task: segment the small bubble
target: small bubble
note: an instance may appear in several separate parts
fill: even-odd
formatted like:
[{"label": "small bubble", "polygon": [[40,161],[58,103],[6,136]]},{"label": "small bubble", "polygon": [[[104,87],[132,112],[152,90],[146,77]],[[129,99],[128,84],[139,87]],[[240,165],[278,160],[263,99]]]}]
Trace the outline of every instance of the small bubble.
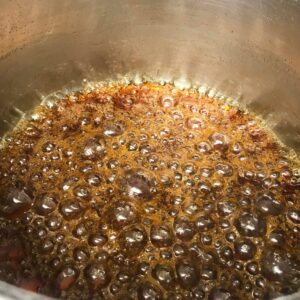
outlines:
[{"label": "small bubble", "polygon": [[296,210],[290,210],[287,212],[287,216],[288,220],[295,224],[300,224],[300,211]]},{"label": "small bubble", "polygon": [[16,217],[28,210],[29,210],[32,205],[33,205],[34,199],[32,199],[23,189],[19,189],[13,188],[15,189],[10,189],[6,197],[4,196],[1,202],[0,207],[0,211],[7,216],[13,217],[15,216]]},{"label": "small bubble", "polygon": [[199,278],[199,273],[195,265],[185,261],[178,261],[176,264],[176,272],[180,285],[184,288],[190,288],[198,284]]},{"label": "small bubble", "polygon": [[98,233],[94,233],[96,234],[91,234],[88,239],[89,245],[94,246],[102,246],[106,244],[108,240],[107,236],[103,235],[105,234]]},{"label": "small bubble", "polygon": [[220,175],[226,177],[232,176],[233,174],[233,169],[231,165],[223,163],[218,163],[215,168],[216,172]]},{"label": "small bubble", "polygon": [[235,226],[241,235],[251,237],[257,237],[264,236],[264,235],[266,231],[266,222],[264,218],[256,214],[252,213],[244,213],[239,218],[235,220]]},{"label": "small bubble", "polygon": [[195,234],[195,229],[194,224],[186,219],[181,218],[177,218],[174,222],[173,228],[174,226],[174,232],[179,239],[185,241],[191,240]]},{"label": "small bubble", "polygon": [[138,289],[137,292],[138,300],[150,300],[148,299],[154,300],[158,300],[162,299],[162,291],[156,286],[149,282],[144,282],[146,283],[141,284]]},{"label": "small bubble", "polygon": [[173,270],[170,266],[166,265],[157,264],[153,270],[152,272],[152,276],[164,287],[168,289],[169,288],[175,285],[175,275]]},{"label": "small bubble", "polygon": [[77,201],[67,200],[69,201],[66,201],[60,205],[60,212],[65,219],[67,220],[76,219],[80,217],[84,210],[83,209],[82,205]]},{"label": "small bubble", "polygon": [[235,241],[234,246],[236,254],[240,260],[248,260],[252,258],[253,258],[256,253],[256,247],[254,243],[250,240],[248,239],[245,239],[241,240]]},{"label": "small bubble", "polygon": [[99,262],[96,261],[87,266],[84,272],[87,280],[90,285],[93,289],[97,289],[105,286],[109,283],[110,279],[110,276],[105,266]]},{"label": "small bubble", "polygon": [[172,245],[173,241],[173,237],[172,232],[169,227],[168,227],[164,225],[152,225],[150,231],[150,239],[153,245],[160,248],[163,247],[167,247]]},{"label": "small bubble", "polygon": [[111,205],[106,214],[107,218],[107,221],[112,225],[114,229],[119,229],[123,228],[123,227],[134,223],[138,221],[139,217],[136,211],[130,203],[124,201],[122,202],[118,202],[112,205]]},{"label": "small bubble", "polygon": [[215,150],[219,150],[219,151],[223,152],[227,150],[229,146],[229,139],[227,136],[227,135],[219,133],[214,133],[209,137],[210,143],[211,141],[212,146]]},{"label": "small bubble", "polygon": [[129,197],[136,198],[141,198],[146,200],[150,200],[155,196],[156,192],[155,182],[154,181],[152,177],[147,173],[142,170],[132,170],[127,172],[125,176],[125,180],[123,183]]},{"label": "small bubble", "polygon": [[120,135],[124,132],[124,128],[123,124],[119,123],[111,123],[113,124],[108,124],[103,127],[103,134],[108,137],[115,137]]},{"label": "small bubble", "polygon": [[170,95],[165,95],[160,98],[160,105],[164,108],[171,108],[178,104],[177,103],[175,99]]},{"label": "small bubble", "polygon": [[143,226],[134,225],[122,231],[119,237],[119,242],[121,249],[127,257],[128,256],[135,256],[139,254],[144,248],[147,242],[148,238]]},{"label": "small bubble", "polygon": [[186,120],[186,126],[191,129],[195,130],[199,130],[204,128],[204,122],[199,118],[195,117],[191,117]]},{"label": "small bubble", "polygon": [[214,221],[210,218],[212,217],[206,216],[201,216],[197,218],[195,222],[195,225],[198,230],[202,232],[207,231],[213,228],[215,224],[214,225]]},{"label": "small bubble", "polygon": [[100,159],[105,155],[106,151],[106,145],[105,140],[100,137],[94,137],[96,138],[89,139],[85,144],[82,154],[83,158],[91,160],[95,160]]},{"label": "small bubble", "polygon": [[50,142],[45,142],[47,143],[43,144],[42,149],[42,151],[46,153],[50,153],[53,152],[54,148],[55,150],[55,146],[54,144]]},{"label": "small bubble", "polygon": [[282,206],[280,202],[276,200],[270,195],[265,194],[261,196],[256,200],[256,205],[259,211],[264,214],[269,215],[279,215],[282,211]]},{"label": "small bubble", "polygon": [[75,196],[81,199],[85,199],[86,200],[90,198],[90,193],[88,189],[88,187],[84,186],[78,186],[74,188],[73,192],[74,196]]},{"label": "small bubble", "polygon": [[78,275],[78,271],[74,268],[70,266],[65,266],[58,275],[57,279],[57,283],[59,290],[67,290],[76,282]]}]

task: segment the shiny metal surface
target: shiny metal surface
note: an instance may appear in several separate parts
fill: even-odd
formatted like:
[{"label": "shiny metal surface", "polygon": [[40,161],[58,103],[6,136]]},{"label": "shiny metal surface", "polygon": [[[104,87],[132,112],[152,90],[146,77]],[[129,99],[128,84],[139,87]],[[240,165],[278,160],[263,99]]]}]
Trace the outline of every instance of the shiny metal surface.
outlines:
[{"label": "shiny metal surface", "polygon": [[[193,84],[205,85],[238,101],[264,118],[268,124],[285,144],[300,152],[300,1],[294,0],[125,0],[0,0],[0,136],[15,124],[22,114],[40,102],[42,97],[54,91],[79,86],[83,78],[94,81],[107,79],[130,73],[133,77],[138,74],[145,75],[158,80],[164,79],[187,80]],[[299,295],[288,299],[300,299]]]}]

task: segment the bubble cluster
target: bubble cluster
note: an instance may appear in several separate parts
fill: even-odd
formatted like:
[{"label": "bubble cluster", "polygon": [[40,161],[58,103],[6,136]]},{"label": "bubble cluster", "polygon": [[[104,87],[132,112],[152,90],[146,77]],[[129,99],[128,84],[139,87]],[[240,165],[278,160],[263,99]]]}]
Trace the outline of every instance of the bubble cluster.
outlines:
[{"label": "bubble cluster", "polygon": [[193,90],[179,89],[169,84],[140,83],[127,85],[113,84],[104,85],[95,92],[81,93],[46,107],[38,106],[34,114],[41,117],[22,121],[20,126],[7,137],[5,146],[0,151],[0,279],[30,290],[58,298],[73,299],[115,299],[119,300],[142,299],[266,299],[296,292],[300,287],[300,202],[300,166],[298,160],[290,158],[288,149],[283,148],[255,117],[218,99],[210,98]]}]

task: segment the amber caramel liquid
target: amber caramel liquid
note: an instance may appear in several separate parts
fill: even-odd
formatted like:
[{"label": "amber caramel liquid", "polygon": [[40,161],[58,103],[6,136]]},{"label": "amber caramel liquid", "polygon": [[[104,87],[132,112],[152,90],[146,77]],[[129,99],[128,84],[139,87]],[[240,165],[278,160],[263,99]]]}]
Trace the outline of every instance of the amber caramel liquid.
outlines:
[{"label": "amber caramel liquid", "polygon": [[145,83],[140,85],[108,85],[97,91],[64,99],[51,108],[39,105],[34,112],[40,118],[24,121],[6,140],[5,146],[0,151],[0,279],[24,288],[56,297],[76,299],[266,299],[296,292],[300,286],[300,178],[299,165],[254,116],[219,100],[201,96],[193,90],[178,91],[174,86]]}]

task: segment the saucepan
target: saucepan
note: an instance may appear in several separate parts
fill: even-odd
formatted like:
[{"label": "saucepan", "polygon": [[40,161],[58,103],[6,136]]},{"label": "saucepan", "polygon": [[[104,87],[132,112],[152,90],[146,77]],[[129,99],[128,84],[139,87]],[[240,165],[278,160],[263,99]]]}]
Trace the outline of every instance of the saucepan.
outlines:
[{"label": "saucepan", "polygon": [[[294,0],[112,0],[0,0],[0,140],[8,130],[12,129],[21,117],[50,95],[60,96],[73,90],[81,89],[83,84],[90,81],[113,80],[126,76],[138,80],[142,78],[158,81],[175,81],[184,86],[201,86],[213,93],[220,93],[261,116],[284,144],[299,153],[300,149],[300,1]],[[0,283],[0,299],[42,299],[42,296],[28,293],[5,283]],[[288,296],[283,299],[300,299],[300,293]]]}]

